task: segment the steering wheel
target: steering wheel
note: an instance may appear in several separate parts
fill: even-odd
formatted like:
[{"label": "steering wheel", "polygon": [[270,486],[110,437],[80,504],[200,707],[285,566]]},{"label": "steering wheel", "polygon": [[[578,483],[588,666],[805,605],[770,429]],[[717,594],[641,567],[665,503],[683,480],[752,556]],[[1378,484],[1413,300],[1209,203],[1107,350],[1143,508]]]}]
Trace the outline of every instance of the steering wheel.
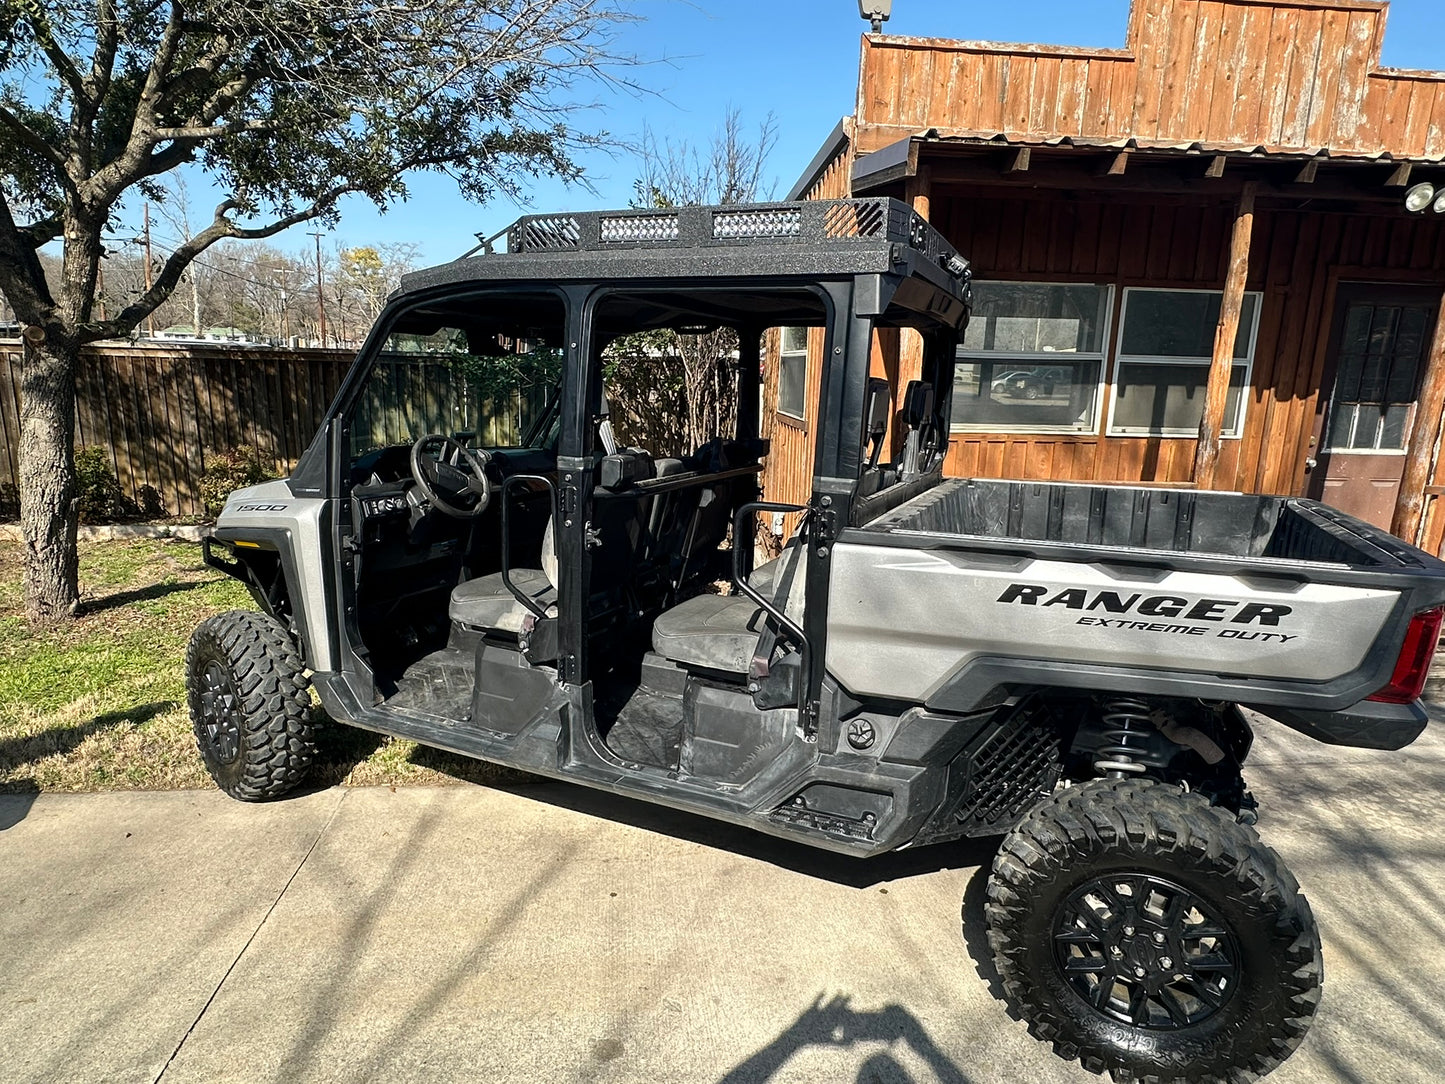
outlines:
[{"label": "steering wheel", "polygon": [[434,433],[426,435],[415,442],[410,451],[410,466],[412,477],[425,499],[447,515],[460,519],[469,519],[480,515],[490,503],[491,483],[485,470],[490,457],[485,451],[468,448],[453,438]]}]

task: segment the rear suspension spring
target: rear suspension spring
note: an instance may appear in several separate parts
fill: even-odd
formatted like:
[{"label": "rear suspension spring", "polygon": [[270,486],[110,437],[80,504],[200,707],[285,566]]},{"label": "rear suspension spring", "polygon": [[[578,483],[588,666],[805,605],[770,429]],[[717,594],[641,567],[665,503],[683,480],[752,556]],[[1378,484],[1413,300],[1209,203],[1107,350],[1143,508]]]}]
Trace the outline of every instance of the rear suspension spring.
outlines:
[{"label": "rear suspension spring", "polygon": [[1104,702],[1102,744],[1098,747],[1093,766],[1096,771],[1116,779],[1144,772],[1147,766],[1135,760],[1135,754],[1142,753],[1152,723],[1149,705],[1141,699],[1124,697]]}]

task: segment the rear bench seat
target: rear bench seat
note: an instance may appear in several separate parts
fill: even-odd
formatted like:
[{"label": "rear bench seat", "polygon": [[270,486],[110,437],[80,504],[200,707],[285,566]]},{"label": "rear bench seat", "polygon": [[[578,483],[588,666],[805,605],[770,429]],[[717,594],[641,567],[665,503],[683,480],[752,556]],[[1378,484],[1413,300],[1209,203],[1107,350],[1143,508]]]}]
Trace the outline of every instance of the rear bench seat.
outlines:
[{"label": "rear bench seat", "polygon": [[[743,594],[725,596],[704,594],[685,601],[660,615],[653,624],[653,648],[657,653],[683,666],[746,675],[768,621],[764,611]],[[795,622],[801,620],[805,599],[805,574],[800,562],[801,542],[790,542],[781,556],[758,567],[747,582],[775,605],[785,598],[784,612]]]}]

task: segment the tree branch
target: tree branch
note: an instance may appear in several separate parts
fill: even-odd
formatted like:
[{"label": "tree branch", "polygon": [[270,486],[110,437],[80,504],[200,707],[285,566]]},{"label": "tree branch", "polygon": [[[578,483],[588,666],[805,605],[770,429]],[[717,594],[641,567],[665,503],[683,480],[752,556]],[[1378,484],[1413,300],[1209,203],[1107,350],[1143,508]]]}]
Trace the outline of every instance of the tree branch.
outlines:
[{"label": "tree branch", "polygon": [[36,250],[38,246],[28,243],[26,228],[17,227],[2,187],[0,190],[0,285],[20,319],[28,323],[41,323],[53,314],[54,306]]},{"label": "tree branch", "polygon": [[75,64],[54,39],[47,19],[31,14],[26,20],[34,33],[36,42],[40,47],[70,91],[77,105],[87,99],[87,88],[84,79]]},{"label": "tree branch", "polygon": [[86,342],[124,336],[134,329],[145,317],[170,297],[184,272],[201,253],[220,240],[227,238],[249,240],[269,238],[294,225],[313,219],[327,211],[341,196],[358,189],[356,185],[340,185],[332,188],[307,207],[260,227],[240,227],[228,215],[242,207],[238,200],[228,198],[216,207],[211,224],[178,246],[167,258],[151,287],[109,320],[84,324],[79,329],[80,340]]},{"label": "tree branch", "polygon": [[92,59],[90,76],[84,81],[88,100],[96,106],[103,101],[110,88],[119,39],[119,20],[114,0],[100,0],[97,22],[97,40]]},{"label": "tree branch", "polygon": [[154,133],[158,141],[194,141],[231,136],[249,132],[266,132],[278,130],[280,126],[276,123],[259,120],[236,121],[228,124],[161,128],[154,129]]},{"label": "tree branch", "polygon": [[160,103],[162,87],[180,44],[183,30],[183,16],[178,0],[170,0],[170,13],[156,46],[155,53],[135,108],[125,149],[111,161],[91,175],[86,185],[86,195],[95,204],[108,205],[136,180],[135,172],[145,163],[156,141],[153,134],[157,123],[157,109]]},{"label": "tree branch", "polygon": [[74,180],[69,174],[66,161],[52,145],[22,121],[5,106],[0,106],[0,123],[13,132],[26,147],[36,153],[55,168],[58,180],[68,192],[79,195]]}]

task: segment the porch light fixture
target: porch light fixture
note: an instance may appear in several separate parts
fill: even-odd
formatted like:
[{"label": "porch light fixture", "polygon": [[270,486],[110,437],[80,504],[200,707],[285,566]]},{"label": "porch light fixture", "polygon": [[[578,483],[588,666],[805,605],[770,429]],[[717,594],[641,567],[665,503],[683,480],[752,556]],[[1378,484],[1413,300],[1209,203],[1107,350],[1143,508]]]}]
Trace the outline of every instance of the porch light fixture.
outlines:
[{"label": "porch light fixture", "polygon": [[[1435,201],[1434,210],[1438,212],[1445,211],[1445,200],[1436,200],[1436,188],[1429,182],[1422,182],[1412,186],[1405,194],[1405,209],[1411,213],[1423,213]],[[1445,189],[1442,189],[1442,195],[1445,195]]]},{"label": "porch light fixture", "polygon": [[892,0],[859,0],[860,17],[871,22],[871,29],[873,33],[881,33],[883,23],[889,20],[891,14]]}]

